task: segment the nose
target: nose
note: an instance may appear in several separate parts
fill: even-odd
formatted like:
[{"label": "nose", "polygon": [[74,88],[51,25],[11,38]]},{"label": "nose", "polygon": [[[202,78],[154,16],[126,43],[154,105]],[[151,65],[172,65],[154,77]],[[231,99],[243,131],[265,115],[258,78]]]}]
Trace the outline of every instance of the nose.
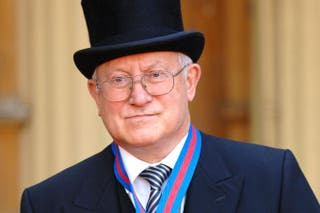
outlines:
[{"label": "nose", "polygon": [[138,106],[142,106],[150,102],[151,101],[153,97],[145,90],[146,86],[143,82],[141,78],[138,80],[134,80],[132,83],[131,93],[129,99],[129,104]]}]

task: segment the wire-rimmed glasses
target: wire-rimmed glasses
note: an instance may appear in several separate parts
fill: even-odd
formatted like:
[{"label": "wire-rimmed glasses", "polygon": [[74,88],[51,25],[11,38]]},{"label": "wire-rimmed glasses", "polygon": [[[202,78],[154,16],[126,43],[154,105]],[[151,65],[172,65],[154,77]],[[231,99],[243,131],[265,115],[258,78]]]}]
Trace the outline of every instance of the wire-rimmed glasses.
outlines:
[{"label": "wire-rimmed glasses", "polygon": [[[103,97],[110,101],[122,101],[128,98],[132,91],[134,83],[140,82],[144,89],[147,93],[153,96],[159,96],[167,94],[171,92],[174,87],[174,78],[182,72],[189,64],[188,64],[179,69],[176,73],[172,73],[168,71],[156,70],[137,75],[133,76],[120,75],[104,81],[100,83],[98,82],[96,83],[96,87],[101,93]],[[141,78],[138,80],[134,80],[138,77]]]}]

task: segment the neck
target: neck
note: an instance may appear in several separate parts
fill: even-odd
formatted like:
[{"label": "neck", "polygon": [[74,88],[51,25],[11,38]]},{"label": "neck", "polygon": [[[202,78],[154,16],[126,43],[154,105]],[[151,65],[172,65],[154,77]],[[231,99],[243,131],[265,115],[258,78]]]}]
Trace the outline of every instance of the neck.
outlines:
[{"label": "neck", "polygon": [[175,138],[171,140],[166,139],[158,142],[146,145],[140,146],[132,146],[128,145],[120,144],[120,146],[132,155],[141,160],[151,164],[160,162],[162,160],[170,154],[173,150],[185,136],[187,134],[188,130],[187,128],[187,130],[183,132],[183,134],[175,136]]}]

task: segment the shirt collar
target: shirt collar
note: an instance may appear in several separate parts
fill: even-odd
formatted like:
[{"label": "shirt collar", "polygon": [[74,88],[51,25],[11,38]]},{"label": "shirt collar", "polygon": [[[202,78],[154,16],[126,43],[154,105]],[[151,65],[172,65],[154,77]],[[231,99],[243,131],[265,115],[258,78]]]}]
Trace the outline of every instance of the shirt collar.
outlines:
[{"label": "shirt collar", "polygon": [[141,160],[137,158],[128,152],[120,146],[119,147],[120,154],[126,171],[129,179],[132,184],[135,180],[143,170],[150,166],[155,165],[162,163],[173,169],[174,166],[179,156],[188,135],[188,132],[180,141],[172,151],[163,159],[160,162],[152,164],[149,163]]}]

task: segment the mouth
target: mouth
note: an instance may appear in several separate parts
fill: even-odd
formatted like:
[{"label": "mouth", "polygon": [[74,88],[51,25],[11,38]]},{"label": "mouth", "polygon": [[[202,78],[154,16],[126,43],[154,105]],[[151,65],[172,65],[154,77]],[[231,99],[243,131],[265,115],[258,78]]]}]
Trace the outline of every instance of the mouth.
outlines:
[{"label": "mouth", "polygon": [[152,118],[156,116],[156,114],[137,114],[135,115],[131,115],[126,117],[126,119],[133,120],[142,120]]}]

